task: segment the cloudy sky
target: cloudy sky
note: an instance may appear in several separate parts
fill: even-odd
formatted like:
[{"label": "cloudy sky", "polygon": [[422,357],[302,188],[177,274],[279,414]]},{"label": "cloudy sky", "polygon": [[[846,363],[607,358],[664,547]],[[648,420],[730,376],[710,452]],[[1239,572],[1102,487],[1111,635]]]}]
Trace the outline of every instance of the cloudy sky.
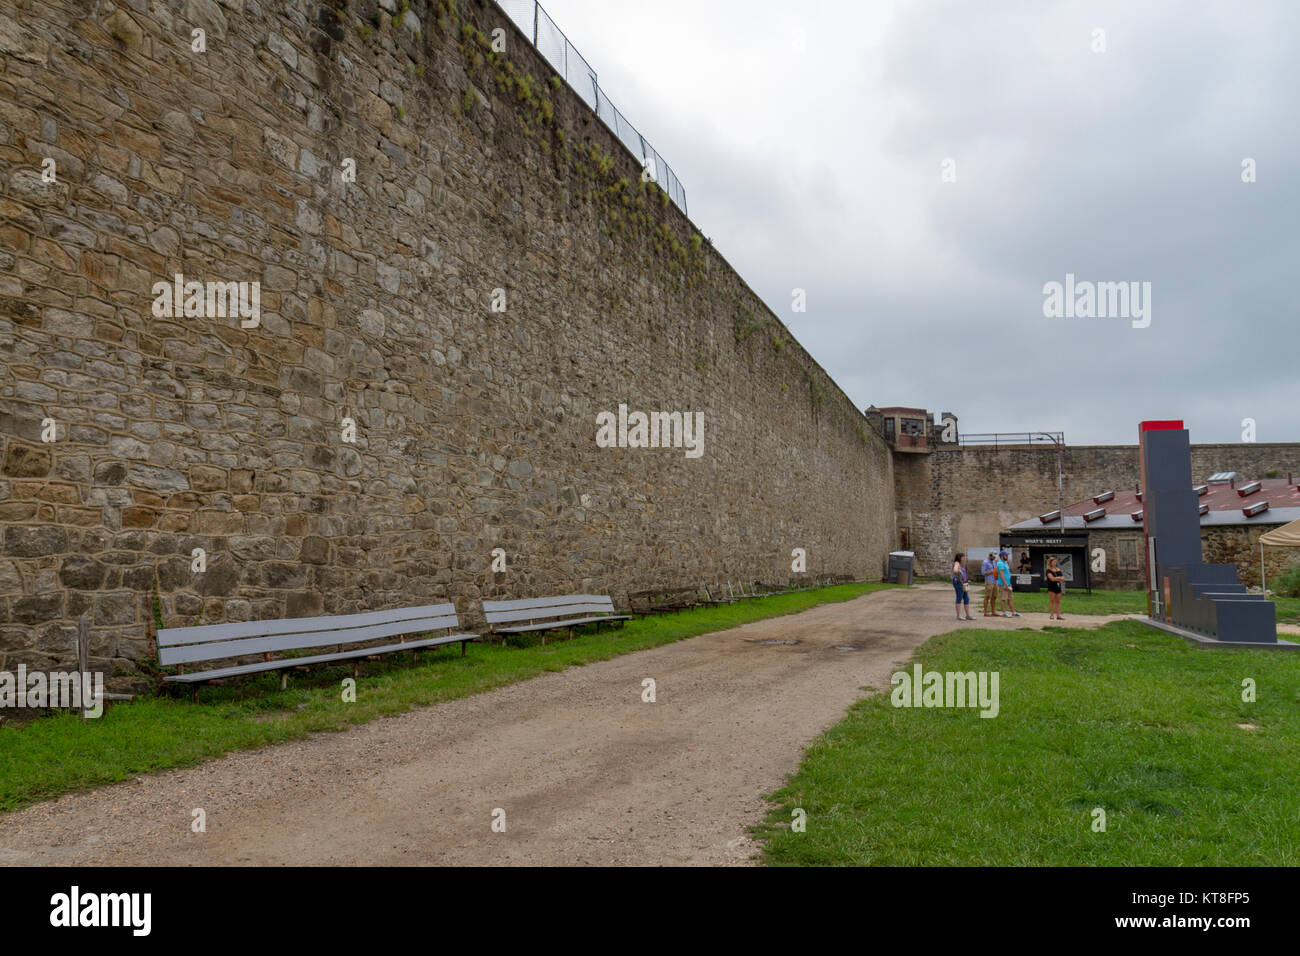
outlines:
[{"label": "cloudy sky", "polygon": [[[1143,418],[1185,418],[1195,441],[1238,441],[1245,417],[1255,419],[1258,441],[1300,441],[1300,325],[1294,279],[1300,259],[1300,2],[1142,2],[860,2],[853,0],[547,0],[544,7],[598,72],[603,89],[671,165],[686,187],[691,218],[859,406],[903,404],[956,413],[965,432],[1062,430],[1070,443],[1131,443]],[[1080,282],[1151,282],[1150,326],[1135,329],[1130,318],[1045,318],[1043,285],[1069,273]],[[791,313],[791,289],[807,290],[807,313]],[[1242,182],[1245,159],[1254,160],[1257,182]],[[942,181],[946,159],[956,181]]]}]

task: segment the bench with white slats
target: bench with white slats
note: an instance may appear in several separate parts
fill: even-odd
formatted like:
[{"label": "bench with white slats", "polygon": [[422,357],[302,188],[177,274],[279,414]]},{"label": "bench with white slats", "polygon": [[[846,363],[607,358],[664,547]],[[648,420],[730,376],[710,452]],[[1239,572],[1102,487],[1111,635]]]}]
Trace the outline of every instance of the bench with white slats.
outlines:
[{"label": "bench with white slats", "polygon": [[[159,660],[163,666],[177,666],[178,674],[166,676],[165,681],[194,684],[196,700],[198,685],[212,680],[338,661],[359,659],[459,642],[464,656],[466,642],[480,639],[478,634],[455,633],[459,625],[454,603],[325,617],[268,620],[164,629],[157,632]],[[184,673],[185,666],[261,654],[263,661]],[[308,656],[272,658],[274,653],[336,645],[336,652]],[[396,636],[402,637],[398,643],[362,647],[350,646]],[[446,631],[438,636],[407,640],[407,635]],[[285,687],[287,675],[281,675],[281,687]]]},{"label": "bench with white slats", "polygon": [[545,643],[545,631],[568,630],[571,636],[574,626],[617,621],[621,624],[631,616],[616,614],[610,595],[578,595],[577,594],[505,601],[483,601],[484,616],[494,635],[505,635],[541,631]]}]

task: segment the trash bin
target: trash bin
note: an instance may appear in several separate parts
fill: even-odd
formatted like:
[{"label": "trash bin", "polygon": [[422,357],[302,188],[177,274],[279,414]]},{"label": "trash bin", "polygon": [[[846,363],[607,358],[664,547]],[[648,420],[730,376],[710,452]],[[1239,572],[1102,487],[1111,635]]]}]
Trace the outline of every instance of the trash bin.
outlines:
[{"label": "trash bin", "polygon": [[896,551],[889,554],[887,582],[895,584],[911,585],[913,576],[914,564],[914,551]]}]

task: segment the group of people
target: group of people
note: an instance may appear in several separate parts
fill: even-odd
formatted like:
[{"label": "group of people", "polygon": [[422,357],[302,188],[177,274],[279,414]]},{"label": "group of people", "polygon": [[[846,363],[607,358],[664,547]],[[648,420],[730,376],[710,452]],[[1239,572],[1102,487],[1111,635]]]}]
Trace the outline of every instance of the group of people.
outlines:
[{"label": "group of people", "polygon": [[[982,616],[1021,617],[1020,613],[1015,610],[1008,551],[999,551],[997,558],[991,551],[980,567],[985,581]],[[952,581],[956,594],[956,614],[958,620],[975,620],[970,614],[970,588],[964,555],[956,554],[953,561]],[[1065,577],[1055,556],[1048,558],[1044,574],[1049,594],[1049,619],[1062,620],[1061,601]]]}]

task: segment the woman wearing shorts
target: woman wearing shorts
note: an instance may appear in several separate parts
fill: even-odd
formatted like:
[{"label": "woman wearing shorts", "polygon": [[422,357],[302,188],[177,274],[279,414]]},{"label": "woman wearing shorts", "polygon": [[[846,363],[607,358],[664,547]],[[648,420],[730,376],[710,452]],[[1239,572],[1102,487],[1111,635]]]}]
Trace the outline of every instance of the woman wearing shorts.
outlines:
[{"label": "woman wearing shorts", "polygon": [[1058,565],[1057,558],[1051,557],[1048,561],[1048,566],[1045,573],[1049,594],[1049,619],[1063,620],[1060,609],[1063,587],[1064,575]]},{"label": "woman wearing shorts", "polygon": [[[962,554],[956,554],[954,558],[952,572],[952,581],[956,594],[956,614],[958,620],[975,620],[969,613],[970,599],[968,588],[968,575]],[[963,604],[965,608],[965,617],[962,616]]]}]

